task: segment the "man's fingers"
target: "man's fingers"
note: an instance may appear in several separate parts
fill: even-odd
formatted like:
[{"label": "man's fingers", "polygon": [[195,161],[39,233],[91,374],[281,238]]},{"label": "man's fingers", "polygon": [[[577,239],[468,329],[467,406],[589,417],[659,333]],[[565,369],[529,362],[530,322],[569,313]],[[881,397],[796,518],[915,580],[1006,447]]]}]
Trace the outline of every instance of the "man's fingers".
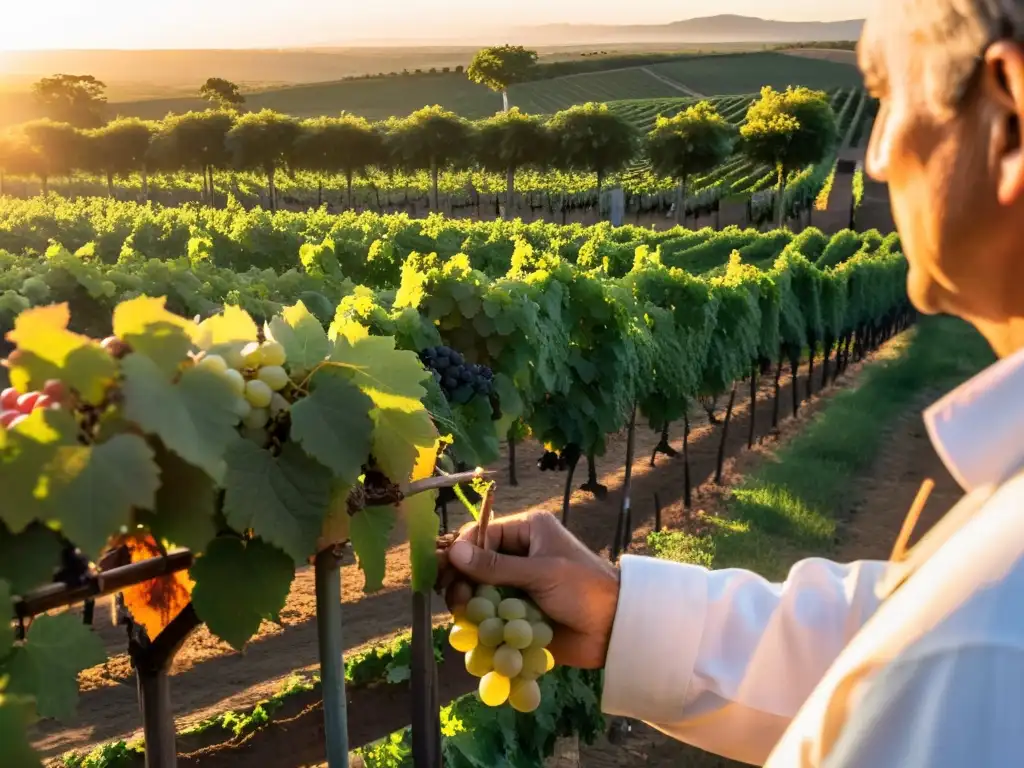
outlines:
[{"label": "man's fingers", "polygon": [[491,549],[482,549],[466,541],[458,541],[449,549],[448,556],[450,564],[475,583],[514,587],[529,590],[549,578],[550,562],[547,558],[529,558],[501,553]]},{"label": "man's fingers", "polygon": [[473,596],[473,587],[468,583],[461,580],[457,580],[448,585],[445,595],[445,599],[447,607],[454,617],[458,617],[462,612],[469,601]]},{"label": "man's fingers", "polygon": [[[487,548],[508,554],[527,556],[531,550],[531,520],[536,513],[521,513],[521,514],[495,519],[491,521],[487,531]],[[456,541],[465,541],[474,545],[478,544],[477,540],[478,532],[478,523],[472,522],[462,526]]]}]

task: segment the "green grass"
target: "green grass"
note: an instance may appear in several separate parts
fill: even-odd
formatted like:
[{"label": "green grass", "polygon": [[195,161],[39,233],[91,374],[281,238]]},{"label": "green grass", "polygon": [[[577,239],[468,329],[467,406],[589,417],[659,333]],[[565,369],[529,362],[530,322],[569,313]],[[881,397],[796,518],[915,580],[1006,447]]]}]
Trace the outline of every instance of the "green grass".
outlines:
[{"label": "green grass", "polygon": [[875,463],[888,438],[888,426],[920,402],[923,395],[953,387],[993,361],[991,350],[977,332],[959,320],[948,318],[924,318],[912,332],[894,342],[894,357],[870,364],[857,388],[838,393],[773,459],[767,460],[730,493],[725,517],[709,520],[717,529],[711,537],[698,538],[678,532],[652,535],[648,542],[657,556],[721,568],[740,567],[752,569],[770,578],[782,578],[791,565],[793,555],[828,555],[834,547],[837,519],[843,516],[860,491],[859,484]]},{"label": "green grass", "polygon": [[811,60],[779,53],[764,52],[736,55],[732,54],[690,59],[653,65],[651,69],[703,94],[734,94],[757,93],[764,84],[780,89],[790,85],[801,85],[826,90],[842,87],[863,87],[863,80],[859,71],[850,65],[823,60]]}]

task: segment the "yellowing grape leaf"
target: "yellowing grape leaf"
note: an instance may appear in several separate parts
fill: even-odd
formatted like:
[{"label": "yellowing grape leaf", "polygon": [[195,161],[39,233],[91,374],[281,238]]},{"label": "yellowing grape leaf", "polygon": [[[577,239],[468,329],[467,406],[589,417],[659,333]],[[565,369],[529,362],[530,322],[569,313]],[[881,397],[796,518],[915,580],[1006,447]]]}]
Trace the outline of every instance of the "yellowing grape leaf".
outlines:
[{"label": "yellowing grape leaf", "polygon": [[262,620],[278,621],[279,614],[285,603],[295,571],[295,564],[286,554],[260,539],[245,541],[230,536],[213,540],[190,570],[195,582],[192,598],[196,612],[212,633],[240,651],[258,631]]},{"label": "yellowing grape leaf", "polygon": [[286,353],[286,368],[293,373],[311,370],[326,359],[330,350],[328,337],[319,320],[309,312],[304,303],[300,302],[293,306],[285,309],[281,314],[273,318],[265,328],[265,335],[282,345]]},{"label": "yellowing grape leaf", "polygon": [[[194,583],[187,572],[181,571],[131,586],[123,590],[125,604],[134,620],[145,628],[148,636],[152,641],[189,604]],[[143,537],[125,536],[118,541],[128,548],[132,564],[165,555],[165,550],[150,536]]]},{"label": "yellowing grape leaf", "polygon": [[160,479],[152,448],[138,435],[120,434],[105,443],[93,446],[69,446],[59,448],[51,466],[55,509],[63,531],[88,557],[97,557],[110,537],[129,524],[133,507],[153,509]]},{"label": "yellowing grape leaf", "polygon": [[70,314],[66,303],[25,310],[16,317],[14,329],[7,334],[7,339],[17,345],[18,349],[10,364],[10,384],[21,392],[41,390],[48,379],[60,379],[70,388],[76,390],[84,401],[90,404],[99,404],[116,373],[116,364],[112,357],[93,340],[67,330]]},{"label": "yellowing grape leaf", "polygon": [[149,357],[169,380],[177,373],[181,363],[187,359],[187,355],[192,343],[192,336],[198,331],[194,323],[165,310],[166,298],[140,297],[120,303],[113,311],[113,334],[128,344],[134,352]]},{"label": "yellowing grape leaf", "polygon": [[397,512],[394,507],[367,507],[352,515],[350,525],[351,543],[358,557],[360,568],[364,571],[365,581],[364,592],[369,593],[376,592],[382,587],[386,568],[386,552],[388,548],[389,538],[395,524]]},{"label": "yellowing grape leaf", "polygon": [[0,517],[12,533],[19,533],[33,520],[51,521],[55,514],[52,495],[53,488],[49,478],[50,466],[61,446],[75,446],[77,428],[73,417],[65,411],[42,409],[34,412],[14,429],[0,430],[0,486],[3,490],[3,502],[0,506]]},{"label": "yellowing grape leaf", "polygon": [[23,697],[0,694],[0,744],[3,748],[4,768],[42,768],[40,757],[32,748],[28,740],[29,729],[34,719],[31,701]]},{"label": "yellowing grape leaf", "polygon": [[332,546],[346,542],[350,537],[350,526],[351,516],[349,512],[348,498],[352,488],[344,483],[335,482],[332,488],[330,502],[317,545],[316,550],[320,552]]},{"label": "yellowing grape leaf", "polygon": [[219,354],[223,354],[230,350],[239,351],[247,344],[258,340],[258,328],[250,316],[240,307],[230,305],[225,307],[223,312],[206,319],[194,330],[193,341],[200,349]]},{"label": "yellowing grape leaf", "polygon": [[308,456],[295,444],[287,442],[277,458],[249,441],[240,438],[229,447],[226,456],[228,465],[223,510],[229,524],[236,530],[254,529],[257,535],[281,549],[296,562],[304,562],[313,552],[330,504],[333,479],[329,470]]},{"label": "yellowing grape leaf", "polygon": [[124,407],[125,418],[136,423],[145,431],[159,436],[166,446],[188,462],[201,468],[217,482],[222,481],[226,467],[223,458],[225,447],[237,438],[236,426],[239,420],[235,408],[238,398],[225,376],[200,368],[186,369],[176,383],[168,381],[154,361],[140,354],[130,354],[122,360]]},{"label": "yellowing grape leaf", "polygon": [[[34,525],[17,534],[12,534],[0,525],[0,578],[7,582],[15,595],[25,595],[28,591],[51,583],[56,569],[60,564],[61,544],[55,532],[41,525]],[[6,604],[0,598],[0,608]],[[4,655],[0,650],[0,659]]]},{"label": "yellowing grape leaf", "polygon": [[373,425],[369,413],[374,403],[351,382],[343,377],[322,372],[312,378],[310,394],[293,405],[291,409],[291,439],[299,443],[307,453],[334,473],[336,479],[351,486],[356,482],[369,455]]},{"label": "yellowing grape leaf", "polygon": [[412,573],[412,587],[414,591],[429,593],[434,587],[437,577],[436,541],[439,529],[439,518],[435,511],[436,492],[426,492],[405,498],[400,507],[404,517],[410,545],[410,557]]},{"label": "yellowing grape leaf", "polygon": [[202,551],[216,534],[216,527],[214,521],[217,489],[210,477],[204,471],[185,461],[158,442],[155,447],[156,461],[161,473],[161,486],[157,492],[155,511],[139,511],[135,521],[148,527],[156,538],[173,545],[184,547],[196,552]]},{"label": "yellowing grape leaf", "polygon": [[421,457],[428,450],[433,457],[438,434],[428,412],[424,410],[410,413],[399,410],[376,408],[370,414],[375,423],[372,451],[378,465],[393,483],[404,483],[411,477],[418,461],[422,467]]},{"label": "yellowing grape leaf", "polygon": [[66,720],[73,716],[78,696],[77,675],[83,670],[101,663],[107,658],[101,639],[73,613],[56,614],[35,617],[27,631],[25,643],[16,648],[5,663],[10,679],[7,691],[12,694],[35,697],[37,713],[42,717]]}]

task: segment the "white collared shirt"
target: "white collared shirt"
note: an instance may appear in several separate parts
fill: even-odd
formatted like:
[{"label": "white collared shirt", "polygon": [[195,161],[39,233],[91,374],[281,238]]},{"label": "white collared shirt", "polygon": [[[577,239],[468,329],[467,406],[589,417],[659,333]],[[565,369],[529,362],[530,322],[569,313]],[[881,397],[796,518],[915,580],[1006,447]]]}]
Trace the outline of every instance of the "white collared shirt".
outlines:
[{"label": "white collared shirt", "polygon": [[619,604],[609,647],[602,706],[606,713],[645,721],[683,741],[727,757],[773,768],[947,768],[1024,766],[1024,473],[1024,351],[994,365],[931,407],[924,416],[936,450],[968,495],[915,547],[907,564],[864,562],[842,565],[814,558],[796,564],[783,584],[774,584],[743,570],[709,571],[701,567],[632,556],[623,557]]}]

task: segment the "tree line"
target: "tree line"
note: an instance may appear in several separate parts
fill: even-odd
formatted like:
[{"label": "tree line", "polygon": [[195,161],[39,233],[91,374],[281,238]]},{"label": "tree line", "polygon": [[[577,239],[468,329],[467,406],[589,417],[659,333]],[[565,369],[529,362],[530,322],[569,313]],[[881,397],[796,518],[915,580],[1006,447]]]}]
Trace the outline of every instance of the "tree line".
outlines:
[{"label": "tree line", "polygon": [[439,210],[438,175],[444,169],[476,167],[507,175],[507,216],[512,214],[517,169],[557,170],[595,174],[599,194],[608,177],[640,158],[648,158],[657,174],[679,181],[679,219],[684,215],[688,179],[709,171],[737,151],[777,169],[780,192],[788,174],[823,159],[837,139],[836,120],[825,93],[791,87],[782,93],[766,86],[739,130],[722,117],[711,102],[701,100],[672,117],[660,117],[647,135],[603,104],[590,103],[571,107],[548,118],[525,114],[514,108],[480,121],[469,121],[439,106],[425,107],[404,118],[393,117],[375,124],[351,114],[302,120],[269,110],[239,114],[223,94],[217,101],[225,106],[168,117],[160,122],[121,117],[97,128],[83,128],[45,118],[12,128],[0,136],[0,194],[5,175],[37,176],[46,192],[48,179],[81,172],[105,175],[112,197],[116,178],[140,173],[146,197],[149,173],[187,171],[200,173],[204,181],[204,200],[212,203],[214,173],[227,170],[250,170],[265,173],[271,209],[277,209],[276,177],[281,171],[302,170],[347,178],[347,203],[352,206],[352,180],[372,167],[387,171],[427,171],[431,177],[430,208]]}]

